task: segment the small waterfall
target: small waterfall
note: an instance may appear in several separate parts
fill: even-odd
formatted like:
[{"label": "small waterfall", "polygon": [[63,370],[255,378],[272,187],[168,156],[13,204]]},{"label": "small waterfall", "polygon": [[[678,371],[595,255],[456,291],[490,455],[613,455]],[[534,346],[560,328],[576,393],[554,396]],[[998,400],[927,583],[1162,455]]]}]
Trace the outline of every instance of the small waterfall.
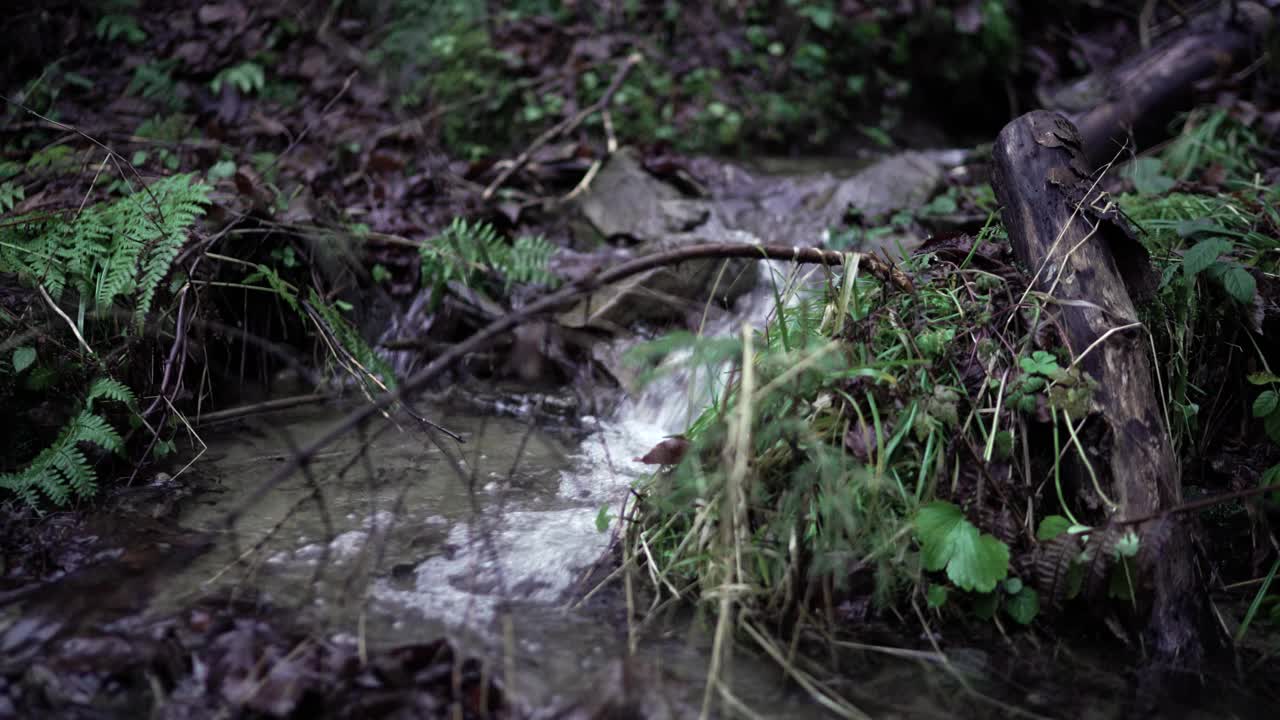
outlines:
[{"label": "small waterfall", "polygon": [[[448,543],[455,551],[423,561],[415,570],[414,589],[402,589],[384,583],[376,592],[383,600],[414,607],[451,625],[477,627],[489,622],[503,599],[540,603],[554,602],[607,550],[611,534],[596,531],[595,519],[602,506],[616,516],[632,484],[648,476],[653,467],[634,461],[669,435],[680,433],[702,412],[728,376],[729,364],[714,369],[687,365],[688,351],[679,351],[664,359],[671,369],[625,400],[610,418],[583,418],[584,423],[598,428],[574,450],[572,467],[562,474],[555,503],[523,500],[514,490],[505,503],[485,508],[485,517],[450,527]],[[761,281],[753,291],[740,297],[731,310],[710,318],[702,333],[710,338],[739,332],[744,323],[761,329],[774,307],[774,279],[781,284],[791,266],[784,263],[760,263]]]}]

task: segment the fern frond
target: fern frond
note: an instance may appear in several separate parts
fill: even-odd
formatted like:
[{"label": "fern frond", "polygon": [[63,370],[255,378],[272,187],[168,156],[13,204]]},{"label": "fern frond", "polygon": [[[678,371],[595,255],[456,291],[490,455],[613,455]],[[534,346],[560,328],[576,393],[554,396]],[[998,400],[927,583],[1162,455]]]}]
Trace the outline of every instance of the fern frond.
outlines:
[{"label": "fern frond", "polygon": [[278,297],[282,299],[301,317],[305,320],[307,316],[298,301],[296,289],[290,284],[281,278],[277,272],[272,268],[262,264],[257,264],[257,272],[251,274],[244,279],[244,284],[252,284],[260,279],[265,280]]},{"label": "fern frond", "polygon": [[93,399],[102,398],[122,402],[132,407],[136,401],[133,391],[112,378],[99,378],[91,386],[86,396],[85,407],[66,424],[52,443],[42,451],[22,471],[0,475],[0,489],[14,493],[20,500],[36,507],[39,502],[39,494],[44,494],[54,505],[65,505],[72,495],[85,499],[93,496],[97,488],[97,477],[92,465],[79,447],[81,443],[92,444],[114,453],[123,454],[125,445],[122,435],[104,418],[92,411]]},{"label": "fern frond", "polygon": [[80,498],[89,498],[96,492],[96,475],[92,466],[82,452],[70,441],[57,446],[51,456],[49,464],[49,470],[60,475],[60,481],[63,485]]},{"label": "fern frond", "polygon": [[147,251],[143,258],[137,280],[138,295],[135,307],[135,327],[141,328],[150,309],[156,292],[186,240],[187,231],[199,216],[204,214],[211,187],[201,182],[192,182],[193,173],[166,178],[153,184],[150,189],[159,205],[152,223],[148,225],[152,232],[142,234],[141,239],[147,246]]},{"label": "fern frond", "polygon": [[121,403],[133,410],[136,406],[136,396],[130,388],[121,382],[113,378],[104,376],[99,378],[92,383],[86,397],[86,407],[91,410],[96,399],[103,398]]},{"label": "fern frond", "polygon": [[0,272],[13,272],[30,286],[41,285],[57,300],[70,285],[85,298],[91,298],[99,312],[110,308],[120,297],[133,296],[135,326],[140,329],[152,306],[157,290],[186,240],[190,228],[209,201],[210,188],[187,174],[164,178],[124,198],[91,206],[76,214],[59,217],[22,217],[0,229]]},{"label": "fern frond", "polygon": [[24,473],[11,474],[0,474],[0,489],[13,493],[24,503],[33,507],[38,505],[39,497],[34,484]]},{"label": "fern frond", "polygon": [[480,275],[487,272],[502,276],[508,286],[513,283],[537,283],[554,286],[558,280],[547,270],[548,262],[556,250],[555,246],[541,236],[522,236],[510,245],[503,240],[491,224],[482,221],[473,223],[457,218],[445,231],[420,246],[422,282],[439,292],[448,281],[457,280],[469,285]]},{"label": "fern frond", "polygon": [[395,373],[388,363],[370,347],[357,330],[341,314],[335,307],[324,302],[313,288],[309,293],[308,307],[314,310],[333,339],[358,367],[352,369],[353,374],[372,395],[396,388]]},{"label": "fern frond", "polygon": [[506,264],[502,270],[510,282],[533,283],[555,286],[559,279],[548,271],[548,263],[558,248],[541,236],[521,236],[512,245]]}]

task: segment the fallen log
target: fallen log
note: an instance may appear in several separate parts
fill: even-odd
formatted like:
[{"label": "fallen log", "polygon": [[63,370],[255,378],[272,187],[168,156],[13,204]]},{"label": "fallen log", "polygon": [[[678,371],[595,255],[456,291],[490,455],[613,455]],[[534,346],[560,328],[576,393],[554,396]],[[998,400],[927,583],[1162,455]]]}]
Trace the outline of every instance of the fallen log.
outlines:
[{"label": "fallen log", "polygon": [[1223,76],[1247,64],[1259,54],[1260,39],[1273,25],[1273,12],[1255,2],[1240,2],[1229,17],[1220,16],[1221,7],[1191,19],[1185,28],[1130,57],[1115,67],[1093,73],[1051,92],[1041,93],[1041,105],[1062,112],[1075,124],[1081,137],[1084,154],[1091,167],[1097,167],[1112,159],[1130,138],[1142,139],[1163,134],[1171,117],[1178,111],[1189,109],[1194,98],[1193,89],[1197,83],[1216,76]]},{"label": "fallen log", "polygon": [[1141,540],[1137,558],[1143,644],[1161,662],[1182,667],[1196,666],[1200,657],[1205,587],[1197,579],[1187,516],[1165,512],[1181,504],[1180,468],[1168,432],[1149,352],[1150,341],[1138,318],[1132,294],[1149,290],[1150,268],[1143,252],[1091,177],[1076,128],[1061,115],[1036,110],[1009,123],[1000,131],[993,149],[994,185],[1015,255],[1032,275],[1031,286],[1058,324],[1072,361],[1098,383],[1085,429],[1096,487],[1077,458],[1075,503],[1094,506],[1093,525],[1116,527],[1131,521]]}]

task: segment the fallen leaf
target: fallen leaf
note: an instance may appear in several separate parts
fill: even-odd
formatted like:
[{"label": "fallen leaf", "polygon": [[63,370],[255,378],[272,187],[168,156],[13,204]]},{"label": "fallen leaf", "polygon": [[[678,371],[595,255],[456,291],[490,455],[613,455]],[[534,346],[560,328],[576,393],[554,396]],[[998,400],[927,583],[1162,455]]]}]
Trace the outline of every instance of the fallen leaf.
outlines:
[{"label": "fallen leaf", "polygon": [[633,461],[651,465],[674,465],[680,463],[691,443],[681,435],[672,435],[660,442],[656,445],[642,457],[633,459]]},{"label": "fallen leaf", "polygon": [[212,3],[202,6],[196,15],[201,23],[208,25],[215,24],[231,20],[237,25],[241,24],[247,17],[246,8],[238,2],[227,2],[223,3]]}]

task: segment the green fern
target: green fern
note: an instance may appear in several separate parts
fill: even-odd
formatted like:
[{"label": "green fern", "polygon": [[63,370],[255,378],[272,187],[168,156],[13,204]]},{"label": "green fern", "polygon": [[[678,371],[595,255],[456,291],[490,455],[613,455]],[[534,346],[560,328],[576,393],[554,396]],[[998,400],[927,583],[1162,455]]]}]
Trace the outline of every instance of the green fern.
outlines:
[{"label": "green fern", "polygon": [[245,278],[244,283],[251,285],[262,281],[304,321],[316,323],[334,344],[330,348],[341,366],[347,370],[371,395],[397,387],[394,372],[387,362],[373,350],[356,329],[342,316],[341,311],[332,304],[325,302],[315,290],[310,289],[305,303],[298,297],[297,289],[282,278],[274,268],[258,263],[256,271]]},{"label": "green fern", "polygon": [[4,213],[9,211],[19,202],[25,199],[25,191],[23,185],[10,181],[0,183],[0,213]]},{"label": "green fern", "polygon": [[337,308],[324,302],[315,290],[311,289],[306,307],[313,310],[332,338],[349,357],[350,362],[340,362],[370,394],[376,394],[396,387],[394,372],[388,363],[370,347],[356,329],[341,314]]},{"label": "green fern", "polygon": [[55,505],[63,506],[74,496],[79,499],[90,499],[97,490],[97,477],[92,465],[79,447],[81,443],[93,444],[110,452],[123,454],[125,445],[121,436],[106,419],[94,412],[93,405],[95,399],[111,400],[125,405],[132,410],[136,407],[136,398],[127,386],[111,378],[103,377],[94,382],[87,393],[83,408],[67,423],[54,441],[23,469],[15,473],[0,474],[0,490],[8,490],[30,505],[38,507],[41,493]]},{"label": "green fern", "polygon": [[18,274],[28,286],[42,286],[56,299],[60,299],[69,286],[79,293],[82,304],[91,298],[98,311],[108,310],[121,297],[133,298],[135,327],[140,330],[152,306],[156,292],[188,236],[189,229],[208,203],[210,187],[195,180],[193,173],[164,178],[124,198],[92,206],[75,215],[48,217],[22,216],[0,230],[0,271]]},{"label": "green fern", "polygon": [[559,281],[547,268],[549,260],[556,250],[555,246],[541,236],[522,236],[512,244],[507,244],[490,224],[483,221],[472,223],[456,218],[446,230],[420,247],[422,281],[439,297],[448,282],[456,280],[469,285],[485,274],[495,273],[503,277],[508,288],[512,283],[534,283],[553,286]]}]

